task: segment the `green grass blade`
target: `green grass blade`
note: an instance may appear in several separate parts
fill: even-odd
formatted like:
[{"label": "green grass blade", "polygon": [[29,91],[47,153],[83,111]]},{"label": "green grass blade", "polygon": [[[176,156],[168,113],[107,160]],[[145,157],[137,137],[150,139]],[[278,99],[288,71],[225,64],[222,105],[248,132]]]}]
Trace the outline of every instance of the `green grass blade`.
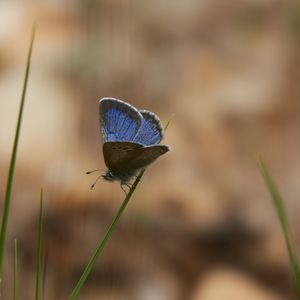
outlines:
[{"label": "green grass blade", "polygon": [[300,299],[300,274],[299,263],[297,257],[295,253],[292,236],[287,216],[285,209],[283,200],[278,189],[265,164],[261,158],[259,161],[259,167],[274,204],[281,226],[284,236],[287,248],[291,269],[295,286],[298,299]]},{"label": "green grass blade", "polygon": [[40,300],[41,298],[41,276],[42,256],[42,244],[43,224],[43,214],[44,216],[43,209],[43,190],[41,190],[40,199],[40,210],[39,214],[38,233],[37,253],[36,262],[36,279],[35,296],[35,300]]},{"label": "green grass blade", "polygon": [[13,300],[16,300],[17,298],[17,294],[18,272],[17,274],[18,269],[18,265],[17,248],[17,239],[14,239],[14,246],[13,265],[14,269],[13,276]]},{"label": "green grass blade", "polygon": [[84,271],[80,278],[71,295],[70,300],[72,300],[76,299],[82,287],[94,266],[98,257],[101,253],[107,241],[110,237],[116,225],[127,205],[136,188],[142,177],[145,171],[145,169],[140,172],[122,203],[107,231],[103,238],[99,243],[94,253]]},{"label": "green grass blade", "polygon": [[35,33],[35,28],[33,28],[28,52],[27,63],[25,73],[22,93],[20,105],[19,110],[18,118],[15,135],[12,153],[9,169],[7,180],[7,184],[6,188],[4,205],[3,209],[1,225],[0,238],[0,286],[2,282],[2,276],[3,262],[5,243],[6,239],[7,227],[9,214],[11,195],[16,159],[17,155],[17,151],[20,133],[24,106],[30,68],[32,51]]},{"label": "green grass blade", "polygon": [[175,115],[174,113],[173,113],[166,124],[164,128],[164,130],[165,132],[168,128],[171,122]]}]

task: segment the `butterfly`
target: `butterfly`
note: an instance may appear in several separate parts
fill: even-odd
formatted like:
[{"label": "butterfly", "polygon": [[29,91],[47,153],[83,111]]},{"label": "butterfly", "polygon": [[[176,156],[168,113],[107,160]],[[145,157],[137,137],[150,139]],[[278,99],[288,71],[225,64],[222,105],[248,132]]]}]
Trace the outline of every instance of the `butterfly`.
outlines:
[{"label": "butterfly", "polygon": [[155,161],[160,156],[170,151],[169,145],[160,145],[164,132],[160,120],[157,115],[152,112],[145,110],[139,110],[130,104],[118,99],[110,98],[102,98],[99,102],[100,128],[103,140],[103,154],[105,163],[108,169],[101,177],[108,181],[112,181],[116,180],[120,181],[121,187],[125,185],[130,187],[130,181],[137,175],[138,171],[144,168]]}]

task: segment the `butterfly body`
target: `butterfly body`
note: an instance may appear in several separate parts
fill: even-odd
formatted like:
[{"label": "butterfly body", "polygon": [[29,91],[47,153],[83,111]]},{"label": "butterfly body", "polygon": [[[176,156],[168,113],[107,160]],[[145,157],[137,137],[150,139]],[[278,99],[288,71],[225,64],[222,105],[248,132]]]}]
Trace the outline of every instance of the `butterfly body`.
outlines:
[{"label": "butterfly body", "polygon": [[99,101],[100,119],[100,124],[102,136],[104,141],[103,148],[104,161],[108,169],[102,177],[108,181],[119,180],[122,185],[127,185],[130,181],[136,175],[139,170],[144,168],[156,160],[157,158],[170,150],[169,146],[159,144],[163,136],[163,129],[159,119],[154,113],[144,110],[139,110],[126,102],[112,98],[104,98]]}]

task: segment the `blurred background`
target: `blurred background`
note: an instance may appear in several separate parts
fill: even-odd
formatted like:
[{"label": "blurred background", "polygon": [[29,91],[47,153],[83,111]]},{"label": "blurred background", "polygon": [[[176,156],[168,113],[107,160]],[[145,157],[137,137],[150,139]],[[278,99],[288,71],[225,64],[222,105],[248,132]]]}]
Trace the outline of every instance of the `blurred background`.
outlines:
[{"label": "blurred background", "polygon": [[43,299],[67,299],[98,242],[110,223],[124,196],[118,184],[101,181],[90,191],[95,175],[84,175],[87,170],[104,168],[98,116],[98,100],[103,97],[114,97],[127,101],[138,108],[151,110],[158,114],[164,124],[175,114],[163,142],[172,146],[172,151],[149,167],[90,277],[80,294],[79,299],[150,300],[264,300],[295,299],[285,244],[273,206],[256,164],[259,154],[264,157],[284,196],[296,243],[299,249],[300,141],[299,137],[300,121],[300,6],[299,1],[261,0],[174,0],[170,1],[146,0],[6,1],[0,1],[0,195],[3,200],[32,23],[36,22],[37,30],[14,184],[6,252],[3,299],[11,299],[12,283],[12,238],[17,237],[19,245],[19,299],[32,299],[34,294],[36,243],[40,187],[44,187],[45,201]]}]

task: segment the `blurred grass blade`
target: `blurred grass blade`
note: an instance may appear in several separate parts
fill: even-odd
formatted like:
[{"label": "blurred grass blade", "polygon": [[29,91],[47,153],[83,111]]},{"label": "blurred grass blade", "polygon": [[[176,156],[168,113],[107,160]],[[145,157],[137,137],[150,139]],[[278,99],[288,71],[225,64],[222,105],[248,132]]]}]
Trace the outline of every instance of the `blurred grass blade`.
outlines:
[{"label": "blurred grass blade", "polygon": [[140,172],[122,203],[122,204],[119,209],[113,220],[106,233],[102,240],[100,241],[94,253],[84,271],[80,278],[71,295],[70,300],[72,300],[76,299],[82,287],[94,266],[98,257],[101,253],[107,241],[110,237],[116,225],[127,205],[136,188],[142,177],[145,171],[145,169]]},{"label": "blurred grass blade", "polygon": [[299,264],[293,244],[291,231],[289,225],[288,220],[285,209],[283,200],[275,183],[262,159],[259,159],[259,167],[262,175],[265,181],[267,187],[271,195],[281,226],[284,236],[288,252],[291,269],[293,277],[298,299],[300,299],[300,273]]},{"label": "blurred grass blade", "polygon": [[43,209],[43,190],[41,190],[40,199],[40,210],[39,214],[38,233],[37,253],[36,262],[36,281],[35,296],[35,300],[40,300],[41,298],[41,275],[42,255],[42,244],[43,224],[43,214],[44,216]]},{"label": "blurred grass blade", "polygon": [[18,265],[17,250],[17,239],[14,239],[14,243],[13,260],[14,263],[13,264],[14,269],[13,276],[13,300],[15,300],[17,299],[17,295],[18,273],[17,274],[18,269]]},{"label": "blurred grass blade", "polygon": [[9,169],[7,180],[7,184],[6,188],[4,205],[3,209],[0,236],[0,286],[2,282],[2,277],[3,261],[5,244],[10,205],[11,194],[14,174],[18,145],[21,127],[24,105],[28,82],[30,68],[33,45],[35,34],[35,27],[33,27],[31,37],[28,53],[26,68],[25,73],[22,93],[16,129],[11,159]]},{"label": "blurred grass blade", "polygon": [[164,130],[165,132],[168,128],[171,122],[175,115],[174,113],[173,113],[166,124],[164,128]]},{"label": "blurred grass blade", "polygon": [[44,242],[43,260],[42,264],[43,268],[42,273],[42,279],[41,286],[42,284],[41,291],[41,298],[44,299],[45,299],[46,285],[46,279],[48,263],[48,252],[47,243]]}]

